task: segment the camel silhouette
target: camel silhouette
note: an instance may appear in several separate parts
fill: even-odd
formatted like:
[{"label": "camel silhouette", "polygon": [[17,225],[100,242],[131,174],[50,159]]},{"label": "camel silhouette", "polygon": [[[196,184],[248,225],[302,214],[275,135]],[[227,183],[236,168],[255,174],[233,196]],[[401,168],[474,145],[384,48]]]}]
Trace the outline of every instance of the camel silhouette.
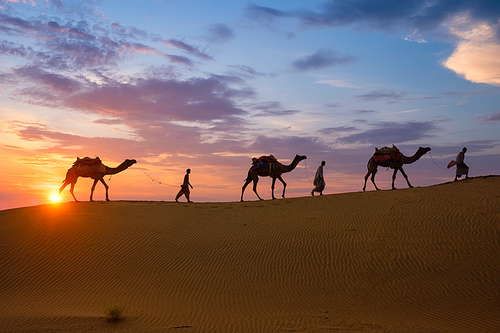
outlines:
[{"label": "camel silhouette", "polygon": [[284,187],[282,197],[285,198],[285,190],[287,185],[281,176],[284,173],[290,172],[295,169],[299,162],[307,158],[306,156],[296,155],[291,164],[289,165],[284,165],[278,162],[275,168],[267,168],[262,170],[251,168],[248,173],[245,183],[242,188],[241,201],[243,203],[243,195],[245,190],[249,183],[253,181],[253,190],[259,199],[259,200],[263,200],[257,192],[257,185],[259,176],[264,177],[268,176],[272,178],[272,199],[275,199],[274,192],[275,185],[276,179],[279,179],[282,183]]},{"label": "camel silhouette", "polygon": [[112,175],[116,174],[125,170],[138,161],[132,160],[127,159],[117,167],[115,168],[108,167],[101,164],[98,165],[98,168],[91,168],[91,170],[87,169],[83,171],[77,167],[76,162],[67,172],[66,177],[62,185],[59,190],[59,196],[61,193],[68,184],[71,184],[70,192],[76,202],[78,202],[74,194],[74,187],[77,181],[78,177],[92,178],[94,181],[92,188],[91,187],[90,201],[93,201],[93,193],[95,188],[98,181],[102,182],[106,190],[106,201],[110,201],[109,199],[108,192],[109,186],[105,183],[104,178],[107,175]]},{"label": "camel silhouette", "polygon": [[429,151],[432,149],[429,147],[419,147],[417,151],[413,156],[409,157],[401,155],[400,159],[396,161],[386,162],[377,162],[373,155],[369,160],[367,165],[368,171],[365,177],[363,191],[365,191],[367,179],[371,174],[371,180],[376,189],[379,190],[375,183],[374,179],[377,172],[377,166],[385,167],[389,167],[394,170],[392,178],[392,189],[396,189],[394,184],[396,177],[397,171],[400,171],[404,177],[410,189],[414,187],[410,183],[406,174],[402,168],[403,164],[409,164],[413,163],[419,159]]}]

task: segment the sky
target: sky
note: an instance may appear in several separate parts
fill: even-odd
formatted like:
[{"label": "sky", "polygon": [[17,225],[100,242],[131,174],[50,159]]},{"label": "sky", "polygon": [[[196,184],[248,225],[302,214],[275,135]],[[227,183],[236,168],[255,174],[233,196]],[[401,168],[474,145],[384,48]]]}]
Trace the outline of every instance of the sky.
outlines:
[{"label": "sky", "polygon": [[[454,170],[445,167],[465,145],[471,177],[500,174],[500,2],[496,0],[405,0],[290,0],[286,1],[114,0],[79,1],[25,0],[0,0],[0,160],[0,210],[50,203],[76,158],[98,156],[106,166],[115,167],[128,158],[138,162],[124,172],[105,178],[111,200],[173,201],[187,168],[191,168],[192,200],[196,202],[221,202],[240,201],[241,190],[253,157],[272,154],[283,164],[289,164],[296,154],[308,156],[295,170],[284,175],[287,197],[309,196],[316,168],[325,160],[326,194],[362,191],[367,163],[376,147],[396,145],[403,154],[411,157],[420,146],[433,149],[418,161],[404,167],[413,186],[428,186],[454,180]],[[93,180],[81,177],[74,188],[77,199],[88,202]],[[380,167],[375,180],[380,189],[391,189],[392,170]],[[271,178],[260,178],[257,190],[262,198],[271,199]],[[93,199],[105,200],[105,188],[98,183]],[[250,186],[246,190],[244,200],[258,200]],[[407,188],[404,178],[398,173],[395,187]],[[73,200],[67,187],[60,196],[62,202]],[[278,180],[275,193],[279,198],[283,187]],[[369,182],[366,190],[375,190]]]}]

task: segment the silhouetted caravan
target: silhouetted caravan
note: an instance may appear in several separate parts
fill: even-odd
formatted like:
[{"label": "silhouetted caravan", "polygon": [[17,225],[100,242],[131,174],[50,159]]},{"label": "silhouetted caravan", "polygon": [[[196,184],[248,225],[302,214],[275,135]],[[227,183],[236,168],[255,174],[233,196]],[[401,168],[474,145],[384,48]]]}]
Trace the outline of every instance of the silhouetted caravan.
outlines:
[{"label": "silhouetted caravan", "polygon": [[401,172],[407,182],[407,183],[410,188],[414,187],[410,183],[406,174],[402,168],[403,164],[409,164],[413,163],[419,159],[429,151],[432,149],[429,147],[420,147],[414,155],[410,157],[404,156],[394,144],[393,147],[384,147],[380,149],[375,148],[375,152],[369,160],[367,165],[368,171],[365,177],[363,191],[365,191],[367,179],[371,174],[371,180],[376,189],[379,190],[375,183],[374,179],[377,172],[377,166],[388,167],[394,170],[392,178],[392,189],[395,189],[394,183],[396,178],[397,171]]},{"label": "silhouetted caravan", "polygon": [[93,201],[93,192],[98,181],[102,182],[106,190],[106,201],[109,201],[108,192],[109,187],[104,180],[104,176],[117,174],[125,170],[138,161],[134,160],[126,160],[116,168],[111,168],[104,165],[98,157],[94,159],[87,157],[81,159],[77,158],[72,167],[67,172],[65,180],[59,190],[59,196],[68,184],[71,184],[70,191],[75,201],[78,202],[74,194],[74,187],[77,181],[78,177],[92,178],[94,181],[92,188],[91,187],[90,201]]},{"label": "silhouetted caravan", "polygon": [[245,190],[249,183],[253,181],[253,190],[259,199],[260,200],[264,200],[257,194],[257,185],[259,176],[263,177],[268,176],[272,178],[272,199],[275,199],[274,194],[275,182],[278,178],[282,183],[284,187],[282,197],[285,198],[285,190],[287,185],[281,176],[284,173],[290,172],[295,169],[299,162],[307,158],[306,156],[296,155],[291,164],[289,165],[284,165],[278,162],[276,158],[272,155],[268,156],[262,156],[259,158],[253,158],[252,166],[249,170],[245,183],[242,188],[241,200],[243,203],[243,195]]}]

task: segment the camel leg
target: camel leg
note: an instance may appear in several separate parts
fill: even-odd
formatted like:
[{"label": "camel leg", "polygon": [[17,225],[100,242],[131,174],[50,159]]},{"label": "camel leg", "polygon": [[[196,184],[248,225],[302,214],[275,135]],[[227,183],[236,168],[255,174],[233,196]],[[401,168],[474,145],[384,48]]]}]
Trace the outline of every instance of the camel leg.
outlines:
[{"label": "camel leg", "polygon": [[[106,201],[110,201],[109,197],[108,196],[108,192],[109,186],[105,183],[104,178],[101,178],[100,180],[103,185],[104,185],[106,192]],[[186,196],[188,200],[189,202],[189,195]]]},{"label": "camel leg", "polygon": [[58,194],[58,198],[62,192],[69,183],[67,182],[63,182],[62,186],[60,188]]},{"label": "camel leg", "polygon": [[74,188],[76,183],[71,183],[70,190],[70,192],[73,197],[76,203],[77,201],[78,203],[78,201],[75,196],[74,193]]},{"label": "camel leg", "polygon": [[272,192],[272,198],[273,200],[276,199],[274,195],[274,192],[276,179],[274,176],[272,179],[272,184],[271,188]]},{"label": "camel leg", "polygon": [[250,183],[251,181],[252,183],[252,179],[250,177],[248,178],[247,178],[245,183],[242,188],[241,198],[241,202],[245,201],[243,199],[243,195],[246,188]]},{"label": "camel leg", "polygon": [[396,189],[394,184],[395,182],[396,177],[398,169],[397,168],[395,169],[394,170],[392,178],[392,189]]},{"label": "camel leg", "polygon": [[413,187],[410,183],[406,174],[403,169],[404,168],[400,168],[400,171],[404,177],[407,182],[407,183],[409,187],[409,188],[413,188]]},{"label": "camel leg", "polygon": [[283,192],[282,197],[285,198],[285,190],[287,185],[285,181],[283,180],[281,176],[276,177],[282,182],[283,186]]},{"label": "camel leg", "polygon": [[264,200],[258,195],[257,190],[258,177],[255,179],[253,179],[253,190],[255,194],[256,194],[259,199],[260,200]]},{"label": "camel leg", "polygon": [[364,183],[363,190],[364,192],[366,188],[366,184],[369,177],[371,173],[370,169],[365,176],[364,179]]},{"label": "camel leg", "polygon": [[98,181],[98,179],[94,179],[94,180],[93,184],[91,188],[90,200],[92,203],[93,199],[93,193],[95,189],[96,185]]},{"label": "camel leg", "polygon": [[368,179],[370,176],[371,174],[371,181],[376,189],[376,190],[380,190],[379,189],[376,185],[374,179],[375,179],[375,175],[377,172],[377,165],[373,162],[373,158],[372,158],[368,161],[367,168],[368,170],[366,176],[365,174],[365,178],[363,190],[364,192],[366,188],[366,183]]},{"label": "camel leg", "polygon": [[70,191],[70,192],[73,197],[76,203],[77,202],[78,202],[74,194],[74,189],[75,183],[64,182],[62,186],[61,186],[59,190],[58,197],[59,199],[59,197],[62,192],[66,187],[67,185],[71,184]]},{"label": "camel leg", "polygon": [[376,190],[380,190],[376,185],[374,179],[375,179],[375,175],[377,171],[376,169],[375,171],[373,171],[371,176],[371,180],[373,184],[376,189]]}]

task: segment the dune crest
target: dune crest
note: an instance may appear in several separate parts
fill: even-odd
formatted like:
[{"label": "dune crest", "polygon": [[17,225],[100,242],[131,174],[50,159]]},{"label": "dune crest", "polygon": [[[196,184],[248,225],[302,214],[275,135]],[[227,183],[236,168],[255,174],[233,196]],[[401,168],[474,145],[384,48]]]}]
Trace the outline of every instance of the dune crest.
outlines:
[{"label": "dune crest", "polygon": [[[498,332],[500,328],[500,246],[499,242],[500,210],[500,176],[488,176],[433,186],[408,189],[362,192],[277,200],[226,203],[114,202],[92,202],[55,204],[0,211],[0,332],[48,332],[63,331],[96,332],[120,331],[129,332],[296,332]],[[111,324],[104,317],[105,309],[114,305],[125,307],[123,319]]]}]

